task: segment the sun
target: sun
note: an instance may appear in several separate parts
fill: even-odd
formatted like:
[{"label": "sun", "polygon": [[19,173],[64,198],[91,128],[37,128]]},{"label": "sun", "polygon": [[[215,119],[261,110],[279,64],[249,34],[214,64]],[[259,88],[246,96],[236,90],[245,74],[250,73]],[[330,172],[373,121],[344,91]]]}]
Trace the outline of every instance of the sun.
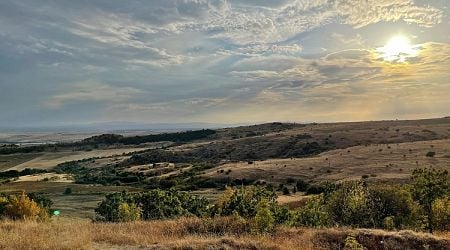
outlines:
[{"label": "sun", "polygon": [[380,54],[384,61],[391,62],[396,62],[401,63],[406,62],[408,58],[412,58],[417,56],[419,52],[419,46],[411,44],[409,39],[405,36],[399,35],[394,37],[393,37],[388,41],[386,45],[380,48],[377,48],[377,52]]}]

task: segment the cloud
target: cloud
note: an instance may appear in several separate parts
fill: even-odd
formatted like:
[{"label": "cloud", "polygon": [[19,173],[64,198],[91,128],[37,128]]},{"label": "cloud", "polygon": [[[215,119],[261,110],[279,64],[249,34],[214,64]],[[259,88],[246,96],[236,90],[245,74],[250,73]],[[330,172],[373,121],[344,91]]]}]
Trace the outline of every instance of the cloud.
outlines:
[{"label": "cloud", "polygon": [[96,81],[92,80],[87,81],[79,82],[71,84],[70,88],[63,93],[51,96],[46,104],[52,108],[59,108],[65,105],[69,104],[73,104],[87,102],[95,103],[96,102],[110,103],[125,102],[131,99],[137,95],[143,94],[142,91],[135,88],[129,87],[114,87],[110,85]]},{"label": "cloud", "polygon": [[[449,82],[449,52],[450,34],[447,26],[449,5],[446,1],[381,0],[293,0],[156,0],[152,1],[134,0],[125,2],[97,0],[61,1],[26,0],[20,1],[4,0],[0,5],[0,111],[6,121],[38,121],[43,118],[57,120],[69,117],[91,120],[103,115],[111,119],[182,121],[203,121],[216,120],[220,122],[263,121],[269,119],[292,120],[370,119],[391,117],[397,114],[411,115],[446,113],[440,106],[450,104],[445,96]],[[401,32],[422,44],[421,53],[404,64],[389,64],[381,60],[374,49],[382,46],[396,32]],[[417,112],[399,101],[417,106]],[[413,94],[424,93],[422,97]]]}]

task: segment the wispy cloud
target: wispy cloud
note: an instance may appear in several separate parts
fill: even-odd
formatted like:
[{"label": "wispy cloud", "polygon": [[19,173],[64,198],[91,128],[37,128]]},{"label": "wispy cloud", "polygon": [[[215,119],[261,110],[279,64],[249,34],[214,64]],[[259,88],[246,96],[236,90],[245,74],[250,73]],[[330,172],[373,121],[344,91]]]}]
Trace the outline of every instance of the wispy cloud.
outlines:
[{"label": "wispy cloud", "polygon": [[[96,0],[86,1],[5,0],[0,4],[0,112],[7,122],[35,121],[42,118],[63,119],[70,113],[74,119],[96,119],[101,114],[116,120],[202,121],[235,122],[275,120],[346,120],[441,115],[449,112],[441,108],[449,105],[449,77],[450,33],[448,27],[450,3],[446,1],[398,0],[293,0],[160,0],[148,1],[134,0],[125,2]],[[399,64],[385,62],[377,53],[376,48],[382,47],[388,38],[401,32],[421,46],[419,54]]]}]

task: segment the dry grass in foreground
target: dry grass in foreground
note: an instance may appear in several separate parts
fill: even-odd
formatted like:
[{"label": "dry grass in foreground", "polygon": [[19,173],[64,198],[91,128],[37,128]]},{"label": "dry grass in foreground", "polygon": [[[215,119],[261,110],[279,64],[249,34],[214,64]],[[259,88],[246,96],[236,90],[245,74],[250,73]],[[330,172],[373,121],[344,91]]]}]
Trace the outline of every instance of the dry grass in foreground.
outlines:
[{"label": "dry grass in foreground", "polygon": [[365,247],[369,249],[450,249],[450,235],[435,236],[407,231],[397,232],[388,232],[380,230],[323,229],[279,228],[270,235],[250,234],[248,222],[232,218],[219,218],[205,221],[197,218],[182,218],[176,220],[107,224],[75,220],[63,220],[46,223],[0,221],[0,249],[344,249],[345,243],[354,238]]}]

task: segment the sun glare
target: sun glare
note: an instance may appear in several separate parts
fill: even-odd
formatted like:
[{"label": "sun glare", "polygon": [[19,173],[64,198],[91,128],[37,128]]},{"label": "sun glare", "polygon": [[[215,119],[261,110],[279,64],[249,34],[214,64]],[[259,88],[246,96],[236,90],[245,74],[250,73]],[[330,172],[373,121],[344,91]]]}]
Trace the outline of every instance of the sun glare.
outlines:
[{"label": "sun glare", "polygon": [[390,62],[399,62],[401,63],[406,62],[406,59],[416,57],[419,52],[419,46],[411,44],[409,39],[404,36],[395,36],[389,40],[385,46],[377,49],[377,52],[381,54],[381,56],[385,61]]}]

